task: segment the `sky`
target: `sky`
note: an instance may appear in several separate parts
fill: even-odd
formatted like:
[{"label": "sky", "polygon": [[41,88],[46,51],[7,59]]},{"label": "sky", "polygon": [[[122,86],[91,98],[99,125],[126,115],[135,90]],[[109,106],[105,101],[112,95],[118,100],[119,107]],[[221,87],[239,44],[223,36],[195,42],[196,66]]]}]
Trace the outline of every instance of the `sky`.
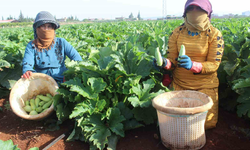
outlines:
[{"label": "sky", "polygon": [[[109,19],[113,19],[117,17],[123,17],[127,18],[132,13],[135,18],[140,11],[141,18],[163,17],[163,0],[38,0],[0,0],[0,19],[4,18],[5,19],[10,16],[18,19],[21,10],[24,17],[28,17],[35,18],[37,14],[41,11],[48,11],[54,16],[58,19],[71,16],[76,17],[81,20],[84,19],[100,18]],[[220,15],[232,13],[241,15],[244,11],[250,11],[250,0],[239,0],[235,1],[229,0],[210,0],[213,8],[213,14],[217,14]],[[166,0],[165,14],[168,15],[182,16],[183,11],[186,0]]]}]

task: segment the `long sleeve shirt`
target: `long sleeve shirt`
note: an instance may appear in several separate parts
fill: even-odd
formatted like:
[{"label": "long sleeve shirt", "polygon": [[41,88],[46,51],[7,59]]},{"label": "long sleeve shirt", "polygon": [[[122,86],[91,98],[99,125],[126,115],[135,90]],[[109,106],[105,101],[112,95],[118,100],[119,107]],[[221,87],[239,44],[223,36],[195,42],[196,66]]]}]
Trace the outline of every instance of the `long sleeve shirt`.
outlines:
[{"label": "long sleeve shirt", "polygon": [[65,63],[66,56],[67,56],[72,60],[79,61],[83,60],[82,59],[80,55],[77,51],[77,50],[73,48],[73,46],[68,43],[65,39],[61,38],[55,38],[55,42],[53,46],[48,50],[44,50],[41,52],[37,51],[37,49],[32,41],[28,43],[26,47],[24,56],[22,64],[23,66],[23,74],[27,71],[37,72],[40,73],[44,73],[51,76],[52,77],[58,82],[62,82],[63,80],[63,72],[67,70]]},{"label": "long sleeve shirt", "polygon": [[[194,90],[206,88],[213,88],[218,87],[219,83],[217,75],[217,71],[221,61],[224,49],[224,43],[222,35],[220,31],[216,28],[211,25],[209,29],[206,31],[195,34],[190,33],[184,24],[174,29],[174,30],[169,39],[169,43],[168,44],[169,48],[167,52],[167,58],[171,61],[172,65],[173,75],[173,81],[180,86],[187,89]],[[189,56],[192,61],[198,62],[202,64],[202,71],[198,74],[194,74],[192,71],[179,67],[178,66],[176,59],[178,56],[182,43],[185,47],[186,51],[186,55]]]}]

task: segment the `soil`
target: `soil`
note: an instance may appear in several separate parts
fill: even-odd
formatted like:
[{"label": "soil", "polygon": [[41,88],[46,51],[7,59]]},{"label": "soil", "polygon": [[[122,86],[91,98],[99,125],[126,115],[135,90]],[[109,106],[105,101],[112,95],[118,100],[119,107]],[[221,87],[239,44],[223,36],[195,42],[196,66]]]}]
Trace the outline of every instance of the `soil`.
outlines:
[{"label": "soil", "polygon": [[[41,150],[47,146],[51,142],[56,138],[65,132],[67,132],[72,125],[73,127],[73,122],[67,121],[60,125],[60,129],[55,131],[47,131],[45,126],[44,121],[33,121],[25,120],[21,118],[14,114],[9,106],[8,98],[0,99],[0,107],[2,108],[2,112],[0,109],[0,140],[5,141],[11,139],[15,145],[22,150],[27,150],[33,147],[37,147]],[[223,110],[221,107],[219,110],[219,120],[216,128],[205,131],[206,137],[206,143],[202,150],[249,150],[250,144],[250,123],[243,119],[238,117],[235,112],[230,112]],[[117,145],[117,150],[165,150],[167,149],[162,143],[159,137],[159,128],[155,125],[148,125],[150,126],[143,127],[125,132],[125,137],[120,139]],[[47,150],[88,150],[89,146],[87,142],[77,141],[67,142],[65,137],[57,142],[51,147]]]}]

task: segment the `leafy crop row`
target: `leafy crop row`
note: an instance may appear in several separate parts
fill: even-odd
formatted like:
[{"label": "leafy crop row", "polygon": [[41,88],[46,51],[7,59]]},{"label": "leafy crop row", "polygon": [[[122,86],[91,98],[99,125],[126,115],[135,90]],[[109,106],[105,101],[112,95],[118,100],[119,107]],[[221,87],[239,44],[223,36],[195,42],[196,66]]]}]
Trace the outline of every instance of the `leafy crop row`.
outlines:
[{"label": "leafy crop row", "polygon": [[[171,21],[127,22],[95,23],[91,24],[71,25],[65,25],[56,31],[58,37],[63,37],[73,45],[79,52],[83,59],[83,62],[72,62],[67,59],[66,64],[69,70],[65,72],[66,81],[60,85],[59,94],[54,97],[54,104],[59,124],[68,119],[75,120],[75,128],[67,140],[82,140],[90,143],[92,149],[103,149],[107,146],[114,149],[118,139],[125,136],[125,131],[131,129],[157,122],[155,109],[151,105],[152,98],[162,92],[169,91],[160,82],[162,74],[153,69],[151,60],[153,59],[155,49],[159,47],[163,55],[166,52],[168,39],[173,29],[182,24],[183,20],[173,20]],[[249,61],[250,45],[249,18],[241,19],[222,19],[212,20],[212,24],[221,30],[225,43],[225,49],[221,64],[218,73],[220,84],[219,91],[220,105],[230,110],[236,110],[238,116],[250,117],[250,97],[249,93],[250,83]],[[21,62],[26,44],[33,39],[33,32],[31,27],[19,29],[1,29],[0,36],[0,74],[0,97],[8,95],[9,91],[13,85],[21,76]]]}]

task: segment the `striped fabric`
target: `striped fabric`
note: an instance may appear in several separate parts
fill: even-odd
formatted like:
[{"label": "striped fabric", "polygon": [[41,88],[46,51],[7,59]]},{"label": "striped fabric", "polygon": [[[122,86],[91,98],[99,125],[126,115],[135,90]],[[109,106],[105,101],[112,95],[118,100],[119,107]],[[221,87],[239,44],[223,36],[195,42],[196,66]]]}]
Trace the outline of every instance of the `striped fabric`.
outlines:
[{"label": "striped fabric", "polygon": [[[224,47],[224,43],[221,32],[219,30],[212,26],[206,31],[199,33],[190,34],[187,28],[186,28],[184,24],[175,29],[169,39],[167,57],[172,63],[173,75],[173,82],[178,85],[186,89],[195,90],[206,88],[213,88],[218,87],[219,83],[217,76],[217,70],[220,64],[223,53]],[[182,44],[185,45],[186,55],[190,57],[192,61],[199,62],[202,64],[202,70],[200,74],[195,74],[191,71],[177,66],[176,58],[177,58]]]}]

